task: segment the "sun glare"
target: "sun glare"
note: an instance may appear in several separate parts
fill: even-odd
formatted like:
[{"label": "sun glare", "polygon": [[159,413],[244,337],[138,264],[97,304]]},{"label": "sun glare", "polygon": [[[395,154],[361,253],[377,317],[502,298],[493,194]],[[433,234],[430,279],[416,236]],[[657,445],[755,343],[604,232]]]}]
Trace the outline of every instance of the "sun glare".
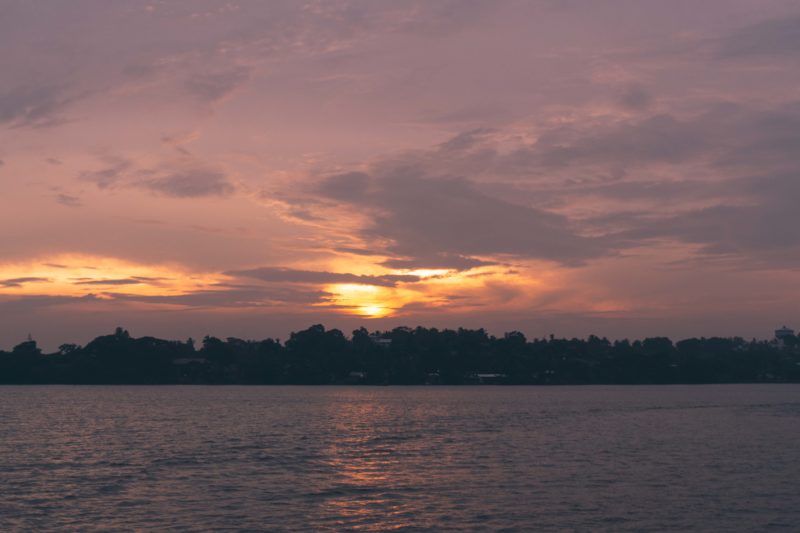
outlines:
[{"label": "sun glare", "polygon": [[105,293],[125,293],[143,296],[180,294],[213,284],[218,281],[218,276],[198,274],[163,265],[145,265],[108,257],[76,255],[62,255],[28,263],[0,265],[0,293],[12,295],[35,295],[84,296],[90,293],[102,298]]},{"label": "sun glare", "polygon": [[[165,299],[136,301],[133,297],[180,296],[201,292],[225,292],[224,283],[232,279],[224,274],[194,272],[176,265],[154,265],[142,264],[111,257],[80,255],[57,255],[26,263],[0,264],[0,296],[61,296],[77,298],[92,296],[93,300],[125,300],[130,305],[154,306],[179,305]],[[320,287],[327,295],[314,305],[334,312],[368,319],[398,316],[413,310],[429,310],[468,306],[500,297],[506,305],[517,295],[512,286],[526,285],[529,289],[539,284],[540,280],[511,276],[507,269],[490,267],[463,272],[441,269],[426,269],[408,270],[388,275],[378,271],[361,276],[377,283],[334,283]],[[418,280],[408,281],[391,276],[418,276]]]},{"label": "sun glare", "polygon": [[438,277],[444,276],[451,272],[450,270],[446,269],[415,269],[417,270],[406,271],[400,272],[403,274],[417,276],[421,278],[425,278]]},{"label": "sun glare", "polygon": [[392,315],[394,292],[392,288],[361,284],[332,284],[325,289],[333,295],[328,304],[341,308],[345,312],[367,318],[378,318]]},{"label": "sun glare", "polygon": [[[365,318],[380,318],[397,316],[410,309],[440,309],[457,304],[462,307],[469,305],[468,300],[477,302],[499,297],[509,300],[512,286],[524,286],[529,289],[541,285],[541,279],[520,278],[516,273],[509,273],[506,268],[493,268],[489,267],[465,272],[456,272],[444,269],[419,269],[411,271],[402,271],[403,275],[419,276],[420,280],[412,283],[399,282],[395,285],[390,286],[363,284],[330,284],[325,287],[325,291],[331,295],[325,302],[318,304],[322,307],[332,307],[340,312]],[[502,279],[502,287],[494,282]],[[392,273],[399,275],[397,271]]]},{"label": "sun glare", "polygon": [[391,309],[377,305],[366,305],[360,307],[357,309],[360,316],[367,318],[379,318],[391,315]]}]

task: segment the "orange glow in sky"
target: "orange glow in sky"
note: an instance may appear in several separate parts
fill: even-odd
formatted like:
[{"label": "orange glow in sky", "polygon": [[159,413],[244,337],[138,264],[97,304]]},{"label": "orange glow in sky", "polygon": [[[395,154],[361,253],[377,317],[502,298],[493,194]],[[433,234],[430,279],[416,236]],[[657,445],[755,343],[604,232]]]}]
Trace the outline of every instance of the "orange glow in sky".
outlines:
[{"label": "orange glow in sky", "polygon": [[83,296],[87,294],[122,293],[146,296],[176,295],[207,288],[220,281],[224,276],[193,273],[176,266],[162,265],[145,265],[114,258],[82,255],[58,255],[27,262],[0,264],[0,279],[6,280],[0,288],[0,294],[23,296],[34,295]]},{"label": "orange glow in sky", "polygon": [[281,337],[314,323],[350,328],[431,325],[571,336],[602,334],[610,337],[739,335],[760,338],[797,317],[800,268],[798,149],[800,122],[796,3],[704,1],[677,10],[671,2],[619,3],[593,2],[483,2],[259,2],[200,10],[196,2],[100,2],[82,11],[69,2],[18,2],[3,14],[0,36],[0,204],[0,350],[32,333],[44,342],[83,341],[118,325],[142,335]]}]

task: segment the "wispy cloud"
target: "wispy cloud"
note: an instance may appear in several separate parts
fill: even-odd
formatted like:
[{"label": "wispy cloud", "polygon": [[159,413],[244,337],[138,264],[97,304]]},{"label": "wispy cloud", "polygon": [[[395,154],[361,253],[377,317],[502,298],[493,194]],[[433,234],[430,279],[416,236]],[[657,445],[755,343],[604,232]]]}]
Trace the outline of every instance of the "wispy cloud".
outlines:
[{"label": "wispy cloud", "polygon": [[107,279],[87,280],[75,281],[74,284],[77,285],[106,286],[129,285],[133,285],[142,283],[142,280],[133,278],[127,278],[123,279]]},{"label": "wispy cloud", "polygon": [[400,283],[412,283],[420,281],[421,277],[413,275],[359,275],[348,273],[337,273],[333,272],[301,270],[279,267],[262,267],[252,269],[229,271],[224,274],[231,276],[255,279],[266,282],[274,282],[320,284],[349,283],[393,287]]},{"label": "wispy cloud", "polygon": [[82,204],[79,197],[66,194],[62,193],[58,193],[55,198],[57,203],[69,207],[80,207]]},{"label": "wispy cloud", "polygon": [[770,56],[794,54],[800,53],[800,15],[797,15],[766,20],[744,26],[730,33],[720,40],[718,52],[720,57],[730,59],[751,56]]},{"label": "wispy cloud", "polygon": [[252,69],[245,67],[234,67],[234,68],[221,72],[197,74],[190,76],[185,83],[185,87],[189,93],[204,102],[214,103],[221,100],[230,94],[238,87],[248,80]]},{"label": "wispy cloud", "polygon": [[0,123],[16,128],[39,128],[58,125],[68,121],[66,110],[77,98],[69,93],[65,87],[60,85],[21,85],[0,94]]},{"label": "wispy cloud", "polygon": [[237,308],[260,307],[275,307],[287,304],[306,304],[319,303],[330,295],[324,291],[306,290],[299,290],[288,287],[276,287],[271,289],[259,288],[215,290],[206,290],[177,295],[142,295],[110,292],[106,295],[120,301],[131,301],[162,305],[177,305],[192,308],[209,308],[220,307]]},{"label": "wispy cloud", "polygon": [[505,201],[481,192],[468,179],[428,178],[412,174],[393,174],[373,176],[361,172],[330,176],[320,183],[317,190],[323,196],[342,203],[343,209],[351,209],[355,206],[371,214],[371,221],[359,231],[364,240],[390,243],[385,248],[385,254],[406,257],[389,260],[386,264],[397,267],[456,268],[473,267],[485,263],[475,256],[507,255],[551,260],[573,265],[609,252],[610,244],[606,239],[582,236],[575,231],[567,217],[539,209]]},{"label": "wispy cloud", "polygon": [[223,173],[205,170],[195,170],[171,174],[161,177],[139,181],[135,185],[167,196],[179,198],[190,198],[212,196],[225,196],[231,194],[235,189]]},{"label": "wispy cloud", "polygon": [[106,166],[97,170],[85,171],[80,174],[80,179],[94,183],[101,189],[122,188],[137,188],[147,190],[162,195],[177,198],[192,198],[212,196],[225,196],[234,192],[235,188],[226,175],[220,172],[197,166],[191,158],[185,162],[165,163],[162,168],[153,168],[138,166],[129,159],[116,156],[107,156],[102,159]]},{"label": "wispy cloud", "polygon": [[0,280],[0,286],[9,288],[13,288],[20,287],[26,284],[31,283],[39,283],[50,282],[49,278],[39,277],[20,277],[16,278],[9,278],[11,279]]}]

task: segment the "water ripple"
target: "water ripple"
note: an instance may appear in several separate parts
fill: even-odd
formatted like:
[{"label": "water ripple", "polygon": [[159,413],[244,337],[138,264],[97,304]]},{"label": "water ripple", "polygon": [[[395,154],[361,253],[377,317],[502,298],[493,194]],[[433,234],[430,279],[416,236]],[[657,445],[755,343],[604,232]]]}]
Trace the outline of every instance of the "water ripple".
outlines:
[{"label": "water ripple", "polygon": [[800,467],[795,444],[800,438],[800,386],[733,385],[700,387],[395,387],[0,387],[0,531],[569,531],[795,530],[800,520]]}]

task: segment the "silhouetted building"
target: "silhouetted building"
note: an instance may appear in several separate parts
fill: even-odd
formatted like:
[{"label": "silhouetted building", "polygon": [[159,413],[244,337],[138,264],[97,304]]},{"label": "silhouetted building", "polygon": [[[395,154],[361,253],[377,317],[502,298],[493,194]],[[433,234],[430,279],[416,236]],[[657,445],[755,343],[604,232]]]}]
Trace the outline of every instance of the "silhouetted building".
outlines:
[{"label": "silhouetted building", "polygon": [[369,338],[374,344],[387,347],[391,345],[392,339],[388,338],[384,338],[376,334],[372,334]]},{"label": "silhouetted building", "polygon": [[775,341],[780,345],[784,345],[786,340],[787,339],[793,337],[795,333],[794,330],[784,325],[783,327],[775,330]]},{"label": "silhouetted building", "polygon": [[503,373],[485,372],[474,372],[466,374],[465,381],[470,384],[479,384],[483,385],[500,384],[507,382],[507,375]]},{"label": "silhouetted building", "polygon": [[173,360],[173,364],[177,366],[183,366],[193,364],[204,364],[208,361],[204,358],[196,357],[184,357],[182,358],[177,358]]}]

